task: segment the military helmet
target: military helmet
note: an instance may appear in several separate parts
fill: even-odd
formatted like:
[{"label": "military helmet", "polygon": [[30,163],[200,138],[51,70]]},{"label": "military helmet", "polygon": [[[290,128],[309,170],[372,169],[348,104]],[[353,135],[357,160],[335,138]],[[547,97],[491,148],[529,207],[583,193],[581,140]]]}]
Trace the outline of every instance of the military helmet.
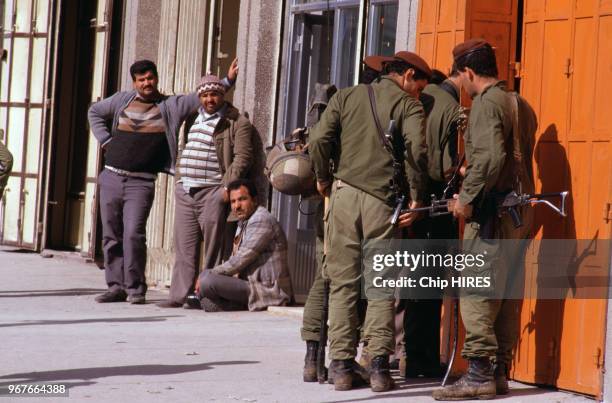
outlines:
[{"label": "military helmet", "polygon": [[314,172],[312,168],[310,157],[305,151],[303,137],[292,135],[289,139],[278,143],[269,150],[266,160],[266,165],[265,172],[273,188],[281,193],[289,195],[300,195],[303,197],[310,197],[316,195],[316,185]]}]

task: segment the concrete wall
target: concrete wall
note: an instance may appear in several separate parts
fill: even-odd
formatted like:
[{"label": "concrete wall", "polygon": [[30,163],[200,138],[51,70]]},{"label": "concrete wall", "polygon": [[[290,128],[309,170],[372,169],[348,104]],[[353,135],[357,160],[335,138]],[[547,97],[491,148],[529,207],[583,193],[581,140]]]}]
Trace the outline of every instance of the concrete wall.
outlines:
[{"label": "concrete wall", "polygon": [[239,62],[239,76],[234,95],[234,103],[238,109],[247,113],[262,137],[265,145],[271,143],[275,126],[277,82],[279,62],[280,56],[283,14],[283,2],[276,0],[243,0],[240,7],[237,50],[237,55]]},{"label": "concrete wall", "polygon": [[416,39],[417,17],[419,2],[419,0],[399,0],[398,25],[396,33],[396,51],[406,50],[413,51],[416,47]]},{"label": "concrete wall", "polygon": [[158,49],[160,30],[155,28],[160,26],[161,13],[162,7],[162,0],[126,0],[124,14],[123,50],[122,65],[121,89],[129,89],[133,86],[129,72],[129,67],[135,60],[147,59],[158,62]]}]

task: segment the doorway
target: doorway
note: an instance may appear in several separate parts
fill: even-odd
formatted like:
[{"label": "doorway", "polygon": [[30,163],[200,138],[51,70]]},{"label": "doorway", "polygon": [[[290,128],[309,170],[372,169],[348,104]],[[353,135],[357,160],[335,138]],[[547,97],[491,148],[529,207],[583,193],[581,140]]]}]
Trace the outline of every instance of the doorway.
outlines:
[{"label": "doorway", "polygon": [[[123,9],[123,1],[101,4],[95,1],[74,1],[62,1],[60,16],[55,98],[56,102],[50,158],[50,168],[47,225],[45,247],[53,249],[79,251],[89,256],[91,250],[99,249],[84,245],[84,240],[95,240],[95,224],[92,233],[84,234],[91,216],[91,207],[86,198],[87,188],[95,178],[88,176],[88,164],[92,154],[91,149],[96,147],[88,126],[87,111],[92,102],[96,68],[96,44],[101,29],[105,29],[107,25],[98,23],[101,5],[112,14],[112,19],[120,22]],[[118,85],[121,30],[121,25],[117,24],[111,32],[110,40],[108,77],[102,78],[106,85],[106,93],[116,92]]]}]

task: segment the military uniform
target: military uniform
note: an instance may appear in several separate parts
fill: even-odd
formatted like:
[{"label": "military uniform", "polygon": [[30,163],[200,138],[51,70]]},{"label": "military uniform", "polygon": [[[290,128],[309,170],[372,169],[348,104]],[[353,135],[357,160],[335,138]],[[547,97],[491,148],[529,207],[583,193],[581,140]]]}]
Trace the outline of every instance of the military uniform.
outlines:
[{"label": "military uniform", "polygon": [[[428,174],[429,178],[427,194],[442,198],[446,183],[445,172],[453,169],[458,163],[457,136],[458,123],[461,114],[458,89],[449,79],[439,85],[433,84],[426,86],[421,97],[427,116],[426,125],[426,137],[428,160]],[[405,311],[403,319],[403,327],[405,335],[406,376],[411,377],[422,375],[429,377],[439,376],[441,372],[439,359],[440,345],[440,320],[442,300],[441,291],[438,299],[410,300],[402,300]],[[427,217],[414,223],[412,227],[413,236],[424,239],[456,239],[458,235],[458,226],[451,215]],[[445,272],[441,270],[435,275],[444,276]],[[443,250],[431,252],[447,253]]]},{"label": "military uniform", "polygon": [[[484,90],[481,94],[474,98],[470,115],[469,129],[466,135],[466,154],[468,165],[464,182],[459,198],[462,203],[480,205],[484,203],[482,195],[495,194],[503,194],[515,189],[517,180],[514,169],[513,148],[513,130],[511,96],[503,88],[503,82],[498,82]],[[466,338],[462,355],[466,358],[489,356],[497,356],[497,361],[507,364],[511,358],[511,351],[517,335],[518,312],[510,307],[512,300],[489,300],[472,296],[461,300],[461,315],[466,328]],[[534,145],[533,135],[537,124],[535,114],[531,113],[521,113],[519,124],[521,151],[523,165],[521,169],[525,177],[520,181],[523,192],[532,193],[534,189],[531,161]],[[529,237],[532,223],[532,209],[528,206],[521,209],[523,226],[515,230],[509,214],[505,214],[495,219],[492,239],[525,239]],[[483,217],[477,215],[474,220],[466,225],[464,235],[465,241],[479,240],[482,236]],[[503,256],[506,248],[502,248],[499,252],[503,255],[495,262],[508,268],[518,267],[523,264],[524,256]],[[495,269],[497,273],[504,274],[509,271],[500,267]],[[497,281],[506,281],[499,277]]]},{"label": "military uniform", "polygon": [[7,147],[0,141],[0,198],[2,195],[5,187],[8,181],[10,173],[12,169],[13,162],[13,158]]},{"label": "military uniform", "polygon": [[[468,163],[465,177],[459,199],[463,205],[474,205],[474,217],[465,225],[463,247],[465,251],[486,251],[488,264],[486,270],[477,272],[466,268],[461,274],[467,276],[492,276],[497,287],[508,289],[519,276],[508,277],[509,272],[516,273],[524,265],[524,253],[528,244],[533,217],[532,207],[526,206],[519,208],[524,226],[515,229],[509,214],[505,213],[500,217],[494,212],[486,212],[486,206],[493,195],[503,195],[512,190],[530,193],[534,190],[531,161],[534,144],[534,136],[537,123],[534,111],[524,102],[519,104],[518,134],[520,138],[520,168],[513,154],[513,117],[512,94],[505,92],[502,82],[496,82],[474,97],[465,139],[466,156]],[[463,398],[490,395],[489,381],[495,380],[492,395],[508,393],[506,369],[512,355],[512,350],[518,334],[519,318],[518,301],[509,299],[493,299],[489,296],[465,291],[460,300],[460,310],[466,333],[462,356],[470,361],[468,373],[454,385],[434,392],[434,398],[441,400],[456,400],[459,395]],[[498,242],[482,241],[486,239],[517,239],[512,248]],[[494,360],[499,371],[491,372],[489,361]]]},{"label": "military uniform", "polygon": [[[394,201],[394,197],[389,182],[393,176],[392,155],[382,147],[372,114],[366,85],[360,85],[340,90],[331,100],[320,121],[312,130],[309,148],[318,182],[329,182],[334,180],[330,198],[325,240],[327,247],[325,270],[331,281],[330,290],[330,355],[333,360],[346,360],[355,358],[358,339],[355,331],[358,322],[356,304],[360,297],[361,242],[366,239],[388,239],[396,236],[396,229],[390,223]],[[407,152],[406,165],[406,174],[410,184],[410,196],[412,200],[423,201],[425,196],[426,176],[426,148],[424,138],[424,113],[421,103],[402,91],[392,79],[386,76],[372,85],[375,96],[378,116],[383,127],[387,127],[391,119],[396,121],[398,132],[402,135]],[[393,329],[393,299],[369,301],[364,326],[364,337],[369,340],[368,350],[372,357],[391,354],[394,350]],[[335,162],[335,171],[332,178],[329,172],[329,161],[331,157]]]}]

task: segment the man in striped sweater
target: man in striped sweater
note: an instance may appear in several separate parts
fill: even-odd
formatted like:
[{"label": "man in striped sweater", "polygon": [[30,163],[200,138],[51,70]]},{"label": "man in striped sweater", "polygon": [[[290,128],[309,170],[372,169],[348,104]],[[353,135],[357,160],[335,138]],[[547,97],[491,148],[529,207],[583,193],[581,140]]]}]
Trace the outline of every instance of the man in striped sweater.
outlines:
[{"label": "man in striped sweater", "polygon": [[169,299],[158,304],[162,308],[190,307],[185,302],[187,295],[193,291],[198,272],[200,243],[204,240],[204,269],[211,269],[219,264],[231,252],[225,249],[224,234],[229,209],[227,185],[237,179],[246,178],[253,163],[255,153],[252,141],[253,127],[247,118],[228,102],[223,99],[227,88],[217,76],[209,75],[203,77],[197,89],[201,106],[198,110],[198,114],[188,131],[184,148],[180,154],[177,164],[175,196],[175,264],[172,277]]}]

